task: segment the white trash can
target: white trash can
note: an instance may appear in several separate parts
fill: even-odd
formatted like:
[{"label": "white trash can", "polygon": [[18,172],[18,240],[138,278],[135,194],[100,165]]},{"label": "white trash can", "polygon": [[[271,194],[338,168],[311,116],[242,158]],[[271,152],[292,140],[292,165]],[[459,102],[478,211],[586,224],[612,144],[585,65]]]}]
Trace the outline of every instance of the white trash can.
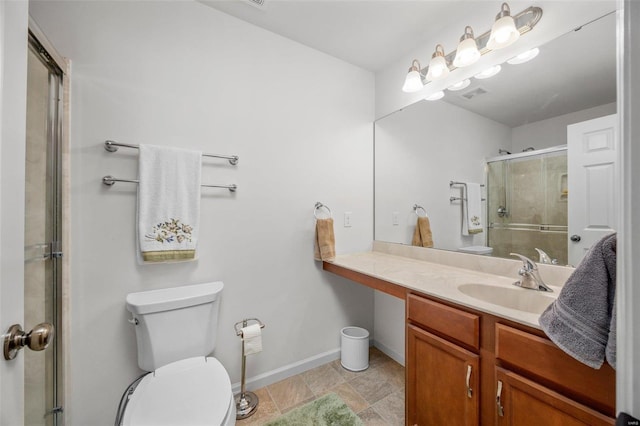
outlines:
[{"label": "white trash can", "polygon": [[367,369],[369,365],[369,332],[363,328],[351,326],[345,327],[341,330],[341,365],[348,370],[353,371],[361,371]]}]

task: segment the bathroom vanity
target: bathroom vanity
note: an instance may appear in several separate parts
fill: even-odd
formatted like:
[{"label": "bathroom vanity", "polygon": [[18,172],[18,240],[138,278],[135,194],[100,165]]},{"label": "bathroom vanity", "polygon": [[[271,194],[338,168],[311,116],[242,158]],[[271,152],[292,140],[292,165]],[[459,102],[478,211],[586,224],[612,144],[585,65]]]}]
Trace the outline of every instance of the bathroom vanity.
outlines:
[{"label": "bathroom vanity", "polygon": [[433,250],[416,249],[405,246],[376,242],[372,252],[338,256],[335,261],[322,264],[325,270],[405,300],[406,306],[406,424],[423,426],[445,424],[468,425],[534,425],[547,424],[570,425],[613,425],[615,421],[615,371],[606,363],[598,371],[573,359],[549,340],[538,326],[538,316],[558,293],[572,269],[540,265],[541,273],[555,291],[550,294],[513,287],[520,262]]}]

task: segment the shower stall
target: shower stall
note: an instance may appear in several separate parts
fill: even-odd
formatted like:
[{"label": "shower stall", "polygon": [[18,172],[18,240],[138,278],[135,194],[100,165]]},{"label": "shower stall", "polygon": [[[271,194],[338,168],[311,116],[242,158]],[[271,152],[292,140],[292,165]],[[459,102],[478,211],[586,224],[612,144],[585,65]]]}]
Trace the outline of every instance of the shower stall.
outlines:
[{"label": "shower stall", "polygon": [[511,253],[519,253],[537,261],[541,258],[536,248],[545,252],[554,263],[567,264],[567,229],[568,221],[567,150],[566,145],[542,150],[537,150],[487,159],[486,165],[487,191],[488,245],[493,248],[493,255],[500,257],[509,257]]}]

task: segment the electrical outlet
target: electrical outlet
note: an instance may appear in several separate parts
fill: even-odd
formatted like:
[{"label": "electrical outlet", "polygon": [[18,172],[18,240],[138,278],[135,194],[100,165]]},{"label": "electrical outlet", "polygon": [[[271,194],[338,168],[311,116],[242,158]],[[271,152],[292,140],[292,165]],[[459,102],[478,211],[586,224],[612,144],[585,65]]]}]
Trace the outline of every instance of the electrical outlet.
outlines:
[{"label": "electrical outlet", "polygon": [[399,213],[398,211],[394,211],[392,214],[392,225],[397,226],[399,225]]},{"label": "electrical outlet", "polygon": [[351,227],[352,225],[352,212],[345,212],[344,215],[344,227]]}]

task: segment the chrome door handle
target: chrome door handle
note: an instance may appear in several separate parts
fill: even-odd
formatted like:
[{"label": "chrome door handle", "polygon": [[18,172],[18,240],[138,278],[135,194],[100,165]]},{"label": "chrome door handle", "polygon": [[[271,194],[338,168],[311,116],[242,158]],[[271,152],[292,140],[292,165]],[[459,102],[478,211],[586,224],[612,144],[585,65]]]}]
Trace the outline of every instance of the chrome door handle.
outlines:
[{"label": "chrome door handle", "polygon": [[470,365],[467,366],[466,381],[466,386],[467,396],[468,398],[472,398],[472,389],[470,386],[470,380],[472,372],[472,366]]},{"label": "chrome door handle", "polygon": [[582,236],[575,234],[570,237],[570,240],[574,242],[578,242],[581,241],[581,237]]},{"label": "chrome door handle", "polygon": [[53,325],[48,323],[40,323],[33,328],[30,332],[25,333],[20,325],[16,324],[12,325],[3,337],[3,352],[5,360],[10,360],[15,358],[19,350],[26,346],[35,351],[40,351],[46,349],[54,338],[55,333],[55,329]]},{"label": "chrome door handle", "polygon": [[502,417],[504,416],[504,411],[502,403],[502,389],[503,385],[502,381],[498,381],[497,384],[497,392],[496,401],[498,413],[499,416]]}]

